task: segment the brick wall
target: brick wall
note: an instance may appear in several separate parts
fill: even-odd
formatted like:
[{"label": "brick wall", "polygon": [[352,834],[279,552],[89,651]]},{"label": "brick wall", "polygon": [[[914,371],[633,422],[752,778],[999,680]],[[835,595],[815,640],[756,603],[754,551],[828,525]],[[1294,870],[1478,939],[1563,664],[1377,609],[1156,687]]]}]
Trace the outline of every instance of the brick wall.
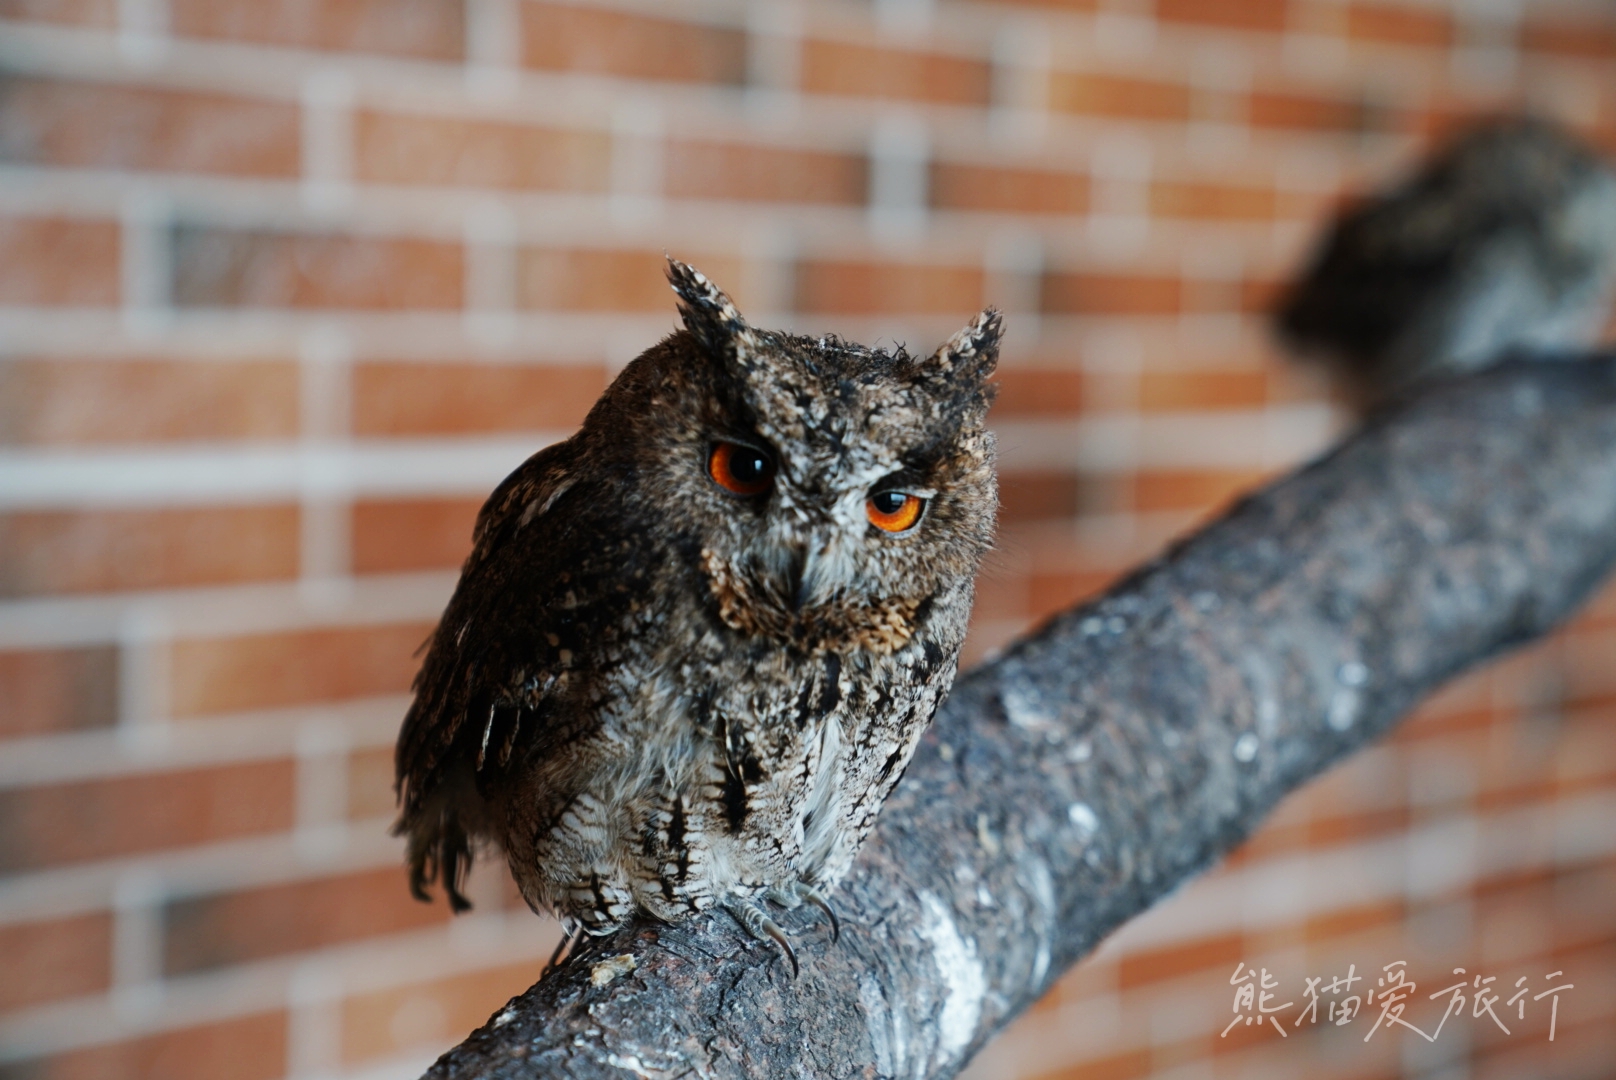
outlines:
[{"label": "brick wall", "polygon": [[[0,1075],[35,1079],[409,1076],[533,979],[557,932],[527,912],[497,869],[471,882],[478,912],[456,920],[407,898],[390,822],[390,750],[418,646],[449,593],[479,499],[526,454],[571,430],[614,371],[673,325],[660,253],[676,252],[714,275],[758,323],[930,345],[991,300],[1010,313],[997,425],[1004,462],[1004,540],[982,582],[971,656],[1087,594],[1242,489],[1324,446],[1347,421],[1323,377],[1284,362],[1264,334],[1260,311],[1341,193],[1390,176],[1431,137],[1476,112],[1525,106],[1555,115],[1616,150],[1616,11],[1596,0],[1485,5],[1437,0],[696,0],[0,0]],[[1616,599],[1608,598],[1552,642],[1449,690],[1398,736],[1297,796],[1227,865],[1118,935],[983,1057],[977,1077],[1608,1076],[1616,1072]],[[1541,1006],[1508,1038],[1467,1017],[1432,1044],[1345,1028],[1224,1029],[1235,963],[1269,968],[1297,1001],[1305,978],[1404,959],[1420,984],[1418,1023],[1455,966],[1500,978],[1568,973],[1552,1046]]]}]

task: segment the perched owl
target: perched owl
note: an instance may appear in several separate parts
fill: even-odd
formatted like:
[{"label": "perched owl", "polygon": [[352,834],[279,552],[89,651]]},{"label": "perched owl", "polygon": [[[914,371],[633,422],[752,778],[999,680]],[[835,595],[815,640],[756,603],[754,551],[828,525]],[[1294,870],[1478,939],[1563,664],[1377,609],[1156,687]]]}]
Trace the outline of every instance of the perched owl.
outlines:
[{"label": "perched owl", "polygon": [[570,932],[609,933],[639,913],[669,922],[718,905],[795,956],[762,902],[819,905],[842,878],[954,678],[979,561],[992,542],[996,504],[993,437],[984,427],[1002,323],[990,308],[929,357],[754,329],[699,271],[669,260],[684,327],[639,357],[613,382],[574,436],[531,457],[494,491],[476,521],[473,551],[427,651],[396,749],[397,783],[414,895],[440,879],[456,911],[468,906],[457,888],[477,846],[501,849],[529,906],[557,913]]},{"label": "perched owl", "polygon": [[1511,348],[1566,349],[1592,344],[1607,316],[1616,275],[1616,177],[1599,157],[1564,131],[1538,120],[1513,119],[1480,124],[1438,151],[1416,176],[1347,210],[1335,223],[1309,270],[1289,293],[1278,315],[1279,330],[1294,343],[1330,353],[1343,360],[1369,398],[1393,396],[1418,383],[1484,366]]}]

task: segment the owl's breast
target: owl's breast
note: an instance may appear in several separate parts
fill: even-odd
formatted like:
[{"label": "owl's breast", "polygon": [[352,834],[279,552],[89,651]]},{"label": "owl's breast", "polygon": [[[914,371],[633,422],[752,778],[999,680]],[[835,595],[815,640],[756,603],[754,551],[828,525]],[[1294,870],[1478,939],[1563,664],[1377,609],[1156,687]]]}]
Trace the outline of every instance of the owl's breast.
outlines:
[{"label": "owl's breast", "polygon": [[593,699],[594,729],[560,761],[545,762],[529,778],[512,867],[534,884],[528,894],[592,926],[614,926],[634,908],[674,920],[734,896],[750,898],[800,882],[832,888],[846,872],[879,807],[903,773],[934,710],[951,683],[970,598],[950,597],[901,647],[804,650],[761,635],[741,636],[720,627],[653,615],[621,644]]}]

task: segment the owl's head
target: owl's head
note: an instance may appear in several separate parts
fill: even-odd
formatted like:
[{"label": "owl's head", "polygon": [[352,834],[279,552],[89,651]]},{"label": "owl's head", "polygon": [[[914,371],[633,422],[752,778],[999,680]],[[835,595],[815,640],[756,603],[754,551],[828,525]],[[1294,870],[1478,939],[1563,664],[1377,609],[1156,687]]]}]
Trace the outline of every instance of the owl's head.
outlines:
[{"label": "owl's head", "polygon": [[670,258],[669,274],[685,327],[627,367],[585,424],[622,453],[638,520],[662,533],[704,583],[718,617],[736,632],[782,639],[809,650],[860,646],[886,652],[906,643],[935,601],[969,589],[980,559],[992,542],[996,504],[993,438],[984,426],[1002,326],[999,314],[989,308],[929,356],[866,348],[830,337],[816,339],[751,328],[728,297],[697,270]]}]

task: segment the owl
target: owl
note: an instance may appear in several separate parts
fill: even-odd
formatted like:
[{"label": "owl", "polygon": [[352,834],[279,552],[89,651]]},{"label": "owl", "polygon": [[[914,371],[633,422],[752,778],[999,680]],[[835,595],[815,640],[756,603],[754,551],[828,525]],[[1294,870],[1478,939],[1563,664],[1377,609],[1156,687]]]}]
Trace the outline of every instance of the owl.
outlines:
[{"label": "owl", "polygon": [[571,438],[537,453],[499,485],[480,512],[460,581],[428,645],[396,747],[397,783],[412,891],[421,900],[438,880],[456,911],[468,906],[459,888],[475,850],[502,851],[528,905],[558,915],[569,935],[609,933],[639,915],[672,922],[721,906],[756,937],[773,937],[796,970],[795,955],[766,904],[819,906],[836,927],[829,901],[954,678],[980,560],[993,542],[996,501],[993,436],[985,427],[1002,318],[990,307],[928,357],[754,328],[701,272],[670,258],[668,271],[684,326],[625,367]]},{"label": "owl", "polygon": [[1592,344],[1607,316],[1616,277],[1616,176],[1596,154],[1563,131],[1540,120],[1508,119],[1476,126],[1437,152],[1419,173],[1392,190],[1368,198],[1342,215],[1278,313],[1279,330],[1293,343],[1331,353],[1343,362],[1366,398],[1395,396],[1420,383],[1482,367],[1516,345],[1560,350]]}]

